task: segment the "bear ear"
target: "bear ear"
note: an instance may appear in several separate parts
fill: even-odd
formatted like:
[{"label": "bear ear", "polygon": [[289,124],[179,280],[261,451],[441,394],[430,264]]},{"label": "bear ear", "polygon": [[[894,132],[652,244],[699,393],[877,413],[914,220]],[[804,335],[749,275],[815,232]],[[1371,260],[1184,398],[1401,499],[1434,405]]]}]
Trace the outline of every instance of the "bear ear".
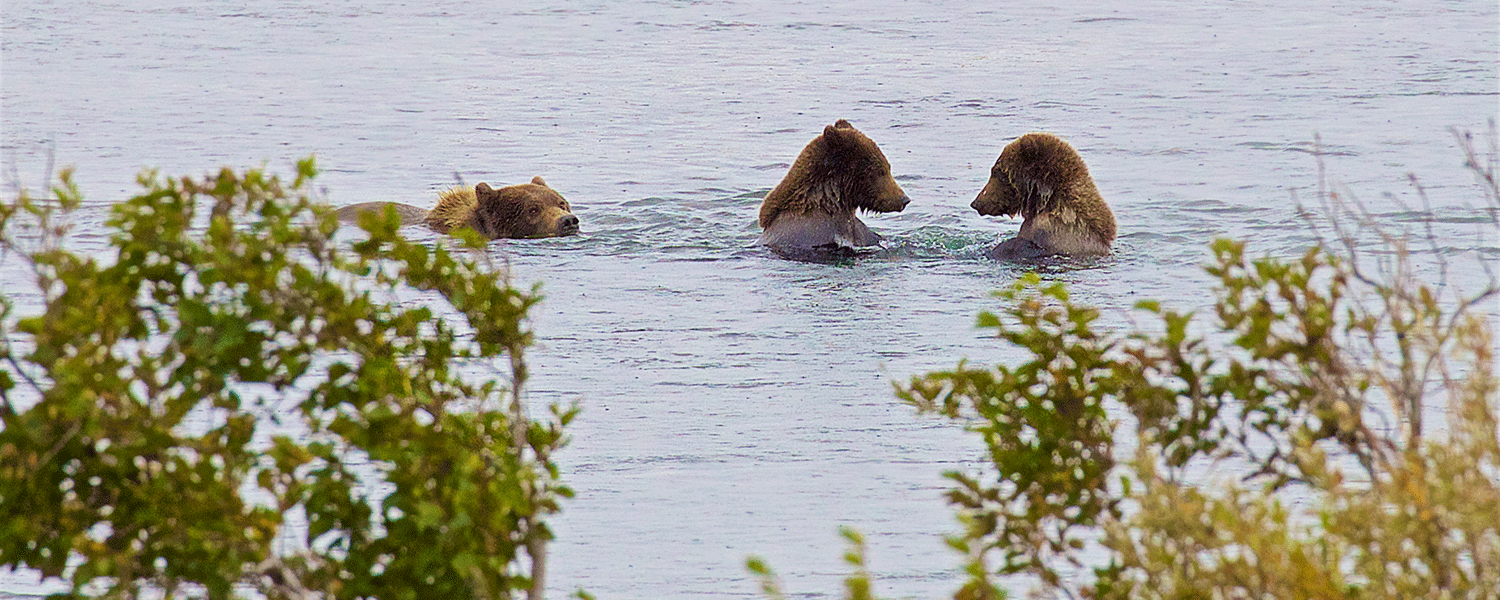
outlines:
[{"label": "bear ear", "polygon": [[475,186],[476,195],[488,195],[493,193],[494,191],[487,183],[481,182]]},{"label": "bear ear", "polygon": [[533,177],[530,183],[536,185],[545,187],[549,187],[546,182],[542,177],[538,175]]},{"label": "bear ear", "polygon": [[841,119],[833,124],[825,127],[823,134],[826,138],[836,139],[845,133],[855,131],[852,125],[847,120]]}]

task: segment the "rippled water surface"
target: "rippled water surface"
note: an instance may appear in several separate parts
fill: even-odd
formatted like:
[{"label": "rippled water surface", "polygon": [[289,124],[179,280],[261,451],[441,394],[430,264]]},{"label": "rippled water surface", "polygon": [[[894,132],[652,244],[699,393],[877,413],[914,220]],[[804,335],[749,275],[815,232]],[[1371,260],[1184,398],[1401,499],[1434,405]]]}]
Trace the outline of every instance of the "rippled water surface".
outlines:
[{"label": "rippled water surface", "polygon": [[[1497,112],[1497,6],[1492,0],[1353,2],[882,2],[474,2],[445,6],[416,2],[74,2],[6,2],[3,9],[3,159],[8,178],[39,187],[49,160],[75,165],[87,199],[71,244],[85,252],[102,251],[107,206],[130,195],[140,168],[181,175],[261,165],[286,174],[295,159],[316,153],[329,202],[398,201],[427,206],[454,179],[510,185],[541,174],[573,204],[585,233],[566,239],[494,243],[522,282],[540,281],[547,298],[535,315],[534,402],[580,401],[585,411],[561,460],[577,494],[557,521],[551,581],[556,598],[579,587],[606,599],[755,595],[742,563],[749,553],[765,555],[793,592],[834,594],[843,571],[838,524],[865,532],[878,588],[884,595],[938,597],[956,588],[956,559],[940,536],[957,528],[942,500],[942,470],[976,466],[977,445],[951,425],[917,418],[893,397],[890,383],[967,358],[987,364],[1018,356],[972,328],[976,311],[995,306],[988,294],[1028,269],[1071,284],[1076,297],[1106,309],[1101,327],[1127,328],[1133,301],[1157,297],[1187,309],[1211,300],[1200,266],[1214,236],[1247,237],[1256,253],[1295,254],[1314,238],[1294,212],[1294,196],[1314,197],[1320,149],[1328,172],[1396,226],[1436,227],[1440,254],[1462,261],[1500,254],[1448,128],[1483,130]],[[881,145],[913,203],[904,213],[865,218],[891,245],[875,255],[829,264],[787,261],[754,246],[756,207],[806,142],[839,117],[850,120]],[[980,253],[1020,223],[977,216],[968,206],[1004,143],[1032,129],[1059,133],[1079,148],[1120,221],[1117,253],[1106,260],[1024,267],[993,263]],[[0,285],[26,311],[40,302],[15,259],[0,265]],[[0,595],[33,595],[52,588],[23,573],[0,576]],[[1432,210],[1413,192],[1407,173],[1420,177]]]}]

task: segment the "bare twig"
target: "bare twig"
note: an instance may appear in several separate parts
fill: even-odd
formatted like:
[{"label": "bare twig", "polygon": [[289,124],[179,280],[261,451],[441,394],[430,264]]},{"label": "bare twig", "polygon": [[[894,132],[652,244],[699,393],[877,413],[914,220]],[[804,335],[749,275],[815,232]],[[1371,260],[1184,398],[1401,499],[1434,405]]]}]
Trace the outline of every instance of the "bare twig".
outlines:
[{"label": "bare twig", "polygon": [[[1472,315],[1477,306],[1500,295],[1500,280],[1483,255],[1478,257],[1486,282],[1478,292],[1460,292],[1451,284],[1454,265],[1435,228],[1436,216],[1426,186],[1412,173],[1407,178],[1421,202],[1422,239],[1438,273],[1433,285],[1418,285],[1409,247],[1410,231],[1393,231],[1363,201],[1329,181],[1322,153],[1315,151],[1318,162],[1317,201],[1322,205],[1323,221],[1316,220],[1309,211],[1298,209],[1322,244],[1339,248],[1348,260],[1349,275],[1375,293],[1379,300],[1378,310],[1355,309],[1359,314],[1388,325],[1394,337],[1382,341],[1380,332],[1387,327],[1367,327],[1361,341],[1378,368],[1369,369],[1401,417],[1403,447],[1413,448],[1424,435],[1423,402],[1429,384],[1452,382],[1447,351],[1462,333],[1461,324]],[[1488,152],[1477,150],[1473,134],[1454,130],[1453,134],[1483,194],[1491,226],[1500,226],[1500,187],[1495,174],[1500,155],[1500,139],[1491,120]],[[1375,258],[1374,271],[1369,270],[1359,240],[1372,234],[1381,245],[1394,250],[1389,256]],[[1399,196],[1387,196],[1405,213],[1414,212]],[[1452,309],[1433,313],[1432,303],[1445,304]],[[1387,355],[1387,342],[1394,345],[1395,356]],[[1319,224],[1327,223],[1328,234]]]}]

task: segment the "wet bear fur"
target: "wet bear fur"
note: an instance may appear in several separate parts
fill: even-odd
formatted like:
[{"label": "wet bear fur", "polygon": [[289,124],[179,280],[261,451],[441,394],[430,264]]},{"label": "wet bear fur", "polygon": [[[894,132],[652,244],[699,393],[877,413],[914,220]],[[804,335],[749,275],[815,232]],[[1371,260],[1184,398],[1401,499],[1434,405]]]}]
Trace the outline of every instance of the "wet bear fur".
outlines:
[{"label": "wet bear fur", "polygon": [[469,227],[490,239],[513,238],[534,238],[571,235],[578,232],[579,220],[571,213],[570,204],[538,175],[529,183],[495,189],[482,182],[473,187],[457,186],[440,193],[438,203],[431,211],[399,203],[373,202],[357,204],[340,208],[336,213],[342,220],[353,220],[361,213],[393,206],[405,225],[423,223],[436,231],[446,233],[458,228]]},{"label": "wet bear fur", "polygon": [[1025,218],[1017,236],[999,244],[985,254],[996,259],[1023,259],[1054,255],[1089,256],[1109,253],[1116,234],[1116,223],[1112,212],[1098,191],[1081,156],[1063,139],[1048,133],[1027,133],[1005,147],[991,170],[990,178],[971,205],[981,215],[1018,215]]},{"label": "wet bear fur", "polygon": [[823,133],[808,143],[779,184],[764,198],[759,214],[759,224],[764,230],[759,243],[775,248],[794,249],[829,248],[851,248],[878,245],[882,239],[855,216],[856,209],[878,212],[900,212],[910,201],[892,175],[889,163],[876,144],[843,119],[825,128]]}]

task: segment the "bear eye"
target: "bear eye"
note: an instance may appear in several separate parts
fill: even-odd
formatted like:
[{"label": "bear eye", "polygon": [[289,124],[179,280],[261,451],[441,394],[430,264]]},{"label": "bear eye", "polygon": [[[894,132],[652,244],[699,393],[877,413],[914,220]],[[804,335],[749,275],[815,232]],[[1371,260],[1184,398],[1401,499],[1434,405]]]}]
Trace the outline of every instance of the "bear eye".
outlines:
[{"label": "bear eye", "polygon": [[539,207],[533,206],[529,208],[529,214],[534,215],[538,214],[540,210]]}]

